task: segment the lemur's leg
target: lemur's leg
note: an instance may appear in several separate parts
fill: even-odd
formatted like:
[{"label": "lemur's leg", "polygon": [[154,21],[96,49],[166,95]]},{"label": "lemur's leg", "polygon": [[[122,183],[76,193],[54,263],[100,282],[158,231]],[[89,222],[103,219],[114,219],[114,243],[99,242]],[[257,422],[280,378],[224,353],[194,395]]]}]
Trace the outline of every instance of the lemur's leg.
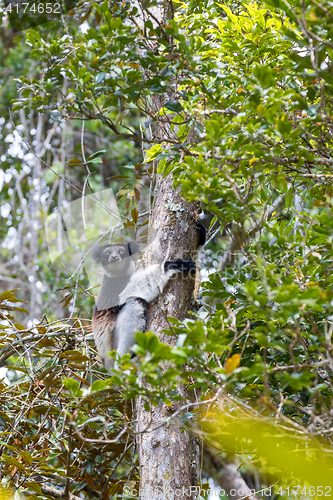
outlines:
[{"label": "lemur's leg", "polygon": [[145,331],[146,325],[146,311],[148,303],[155,299],[164,288],[166,284],[173,274],[178,273],[182,273],[187,274],[191,272],[195,272],[195,262],[191,259],[178,259],[164,262],[164,270],[158,265],[151,266],[143,270],[136,272],[132,277],[130,282],[122,294],[125,302],[118,315],[115,325],[115,343],[119,357],[131,352],[131,348],[135,343],[134,334],[139,331]]},{"label": "lemur's leg", "polygon": [[145,331],[146,325],[146,316],[147,302],[140,298],[131,300],[124,305],[118,315],[115,326],[115,340],[117,347],[117,352],[120,357],[127,353],[131,353],[131,348],[135,343],[134,334],[139,331]]}]

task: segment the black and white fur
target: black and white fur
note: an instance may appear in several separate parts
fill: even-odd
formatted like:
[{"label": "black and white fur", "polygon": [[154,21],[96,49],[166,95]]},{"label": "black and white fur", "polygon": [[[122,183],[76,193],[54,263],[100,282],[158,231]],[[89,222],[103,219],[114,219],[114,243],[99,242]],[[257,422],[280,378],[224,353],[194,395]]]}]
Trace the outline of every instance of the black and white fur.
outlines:
[{"label": "black and white fur", "polygon": [[[151,265],[144,269],[136,271],[131,256],[139,250],[137,243],[132,242],[128,244],[113,244],[95,247],[92,252],[93,259],[102,265],[104,273],[101,287],[93,315],[92,326],[95,342],[102,361],[105,367],[110,370],[114,365],[114,361],[109,355],[109,351],[116,350],[119,357],[131,352],[131,348],[135,343],[134,334],[139,331],[145,331],[146,325],[146,312],[148,304],[154,300],[164,289],[170,278],[177,273],[195,273],[196,263],[191,259],[179,259],[166,261],[161,264]],[[198,229],[199,238],[198,247],[203,245],[205,241],[205,230],[200,223]]]}]

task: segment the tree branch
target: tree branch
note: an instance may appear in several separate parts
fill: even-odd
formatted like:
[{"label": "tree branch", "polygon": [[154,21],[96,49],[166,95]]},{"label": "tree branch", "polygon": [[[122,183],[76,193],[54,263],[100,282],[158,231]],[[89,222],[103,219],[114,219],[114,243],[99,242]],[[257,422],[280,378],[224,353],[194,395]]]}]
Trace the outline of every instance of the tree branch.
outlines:
[{"label": "tree branch", "polygon": [[65,490],[59,490],[51,486],[47,486],[43,484],[42,486],[41,484],[41,489],[43,494],[50,496],[54,498],[62,498],[72,500],[81,500],[83,499],[69,492],[68,495],[69,496],[65,495]]},{"label": "tree branch", "polygon": [[262,229],[264,222],[268,221],[276,210],[283,202],[285,198],[285,193],[277,198],[270,209],[268,210],[267,215],[265,213],[262,218],[253,225],[250,231],[246,232],[236,224],[233,232],[229,245],[224,254],[218,271],[222,272],[228,267],[232,267],[235,261],[237,253],[242,247],[247,239],[253,237],[256,233]]}]

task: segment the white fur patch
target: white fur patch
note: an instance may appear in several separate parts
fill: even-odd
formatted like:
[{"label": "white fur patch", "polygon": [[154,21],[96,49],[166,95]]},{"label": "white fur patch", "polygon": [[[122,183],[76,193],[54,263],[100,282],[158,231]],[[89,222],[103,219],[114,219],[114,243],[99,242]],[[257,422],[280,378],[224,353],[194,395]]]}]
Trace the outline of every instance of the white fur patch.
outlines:
[{"label": "white fur patch", "polygon": [[137,298],[141,298],[148,302],[150,302],[154,300],[164,288],[171,276],[177,272],[177,270],[170,270],[166,272],[162,269],[161,265],[157,264],[148,267],[145,269],[137,271],[131,278],[128,284],[120,295],[120,304],[123,304],[129,300]]},{"label": "white fur patch", "polygon": [[126,353],[130,352],[131,348],[135,343],[134,334],[139,331],[144,331],[146,326],[146,306],[139,301],[135,300],[129,300],[124,306],[118,315],[115,327],[115,339],[119,356],[122,356]]}]

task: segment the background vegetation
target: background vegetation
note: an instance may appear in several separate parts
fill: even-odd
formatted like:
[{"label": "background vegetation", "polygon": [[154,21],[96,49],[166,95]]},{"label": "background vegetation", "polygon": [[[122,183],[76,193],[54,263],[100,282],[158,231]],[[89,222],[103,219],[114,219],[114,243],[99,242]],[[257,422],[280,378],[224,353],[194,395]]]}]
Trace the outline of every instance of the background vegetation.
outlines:
[{"label": "background vegetation", "polygon": [[[265,439],[260,432],[242,433],[223,414],[240,422],[240,416],[267,433],[272,420],[277,427],[271,435],[290,451],[287,437],[281,439],[281,431],[297,437],[291,449],[301,452],[295,463],[304,459],[311,464],[321,461],[323,470],[331,471],[332,441],[333,300],[332,279],[332,172],[333,10],[329,0],[276,0],[254,3],[229,1],[173,2],[169,22],[156,22],[153,2],[145,2],[138,22],[138,8],[130,2],[81,2],[57,22],[42,25],[13,36],[3,8],[0,40],[1,130],[1,207],[0,232],[3,237],[0,273],[6,291],[1,294],[0,362],[7,367],[0,388],[1,405],[0,420],[1,469],[2,485],[35,498],[75,496],[105,498],[122,493],[125,485],[137,485],[138,473],[133,430],[133,399],[141,393],[148,405],[167,404],[178,398],[177,384],[185,383],[194,398],[184,404],[183,423],[218,448],[217,469],[207,457],[202,466],[202,484],[211,476],[219,482],[219,466],[233,454],[239,454],[245,479],[256,489],[275,484],[275,495],[288,497],[287,485],[321,485],[319,472],[310,478],[296,467],[285,468],[259,444]],[[124,225],[138,231],[150,211],[156,174],[169,175],[187,200],[201,202],[209,241],[203,255],[202,308],[183,323],[170,319],[169,335],[179,336],[174,348],[162,343],[152,332],[137,335],[137,362],[125,356],[118,375],[112,378],[99,366],[89,327],[94,301],[83,271],[74,276],[51,267],[44,237],[44,218],[58,207],[91,192],[111,187],[117,196]],[[328,472],[325,486],[332,487]]]}]

